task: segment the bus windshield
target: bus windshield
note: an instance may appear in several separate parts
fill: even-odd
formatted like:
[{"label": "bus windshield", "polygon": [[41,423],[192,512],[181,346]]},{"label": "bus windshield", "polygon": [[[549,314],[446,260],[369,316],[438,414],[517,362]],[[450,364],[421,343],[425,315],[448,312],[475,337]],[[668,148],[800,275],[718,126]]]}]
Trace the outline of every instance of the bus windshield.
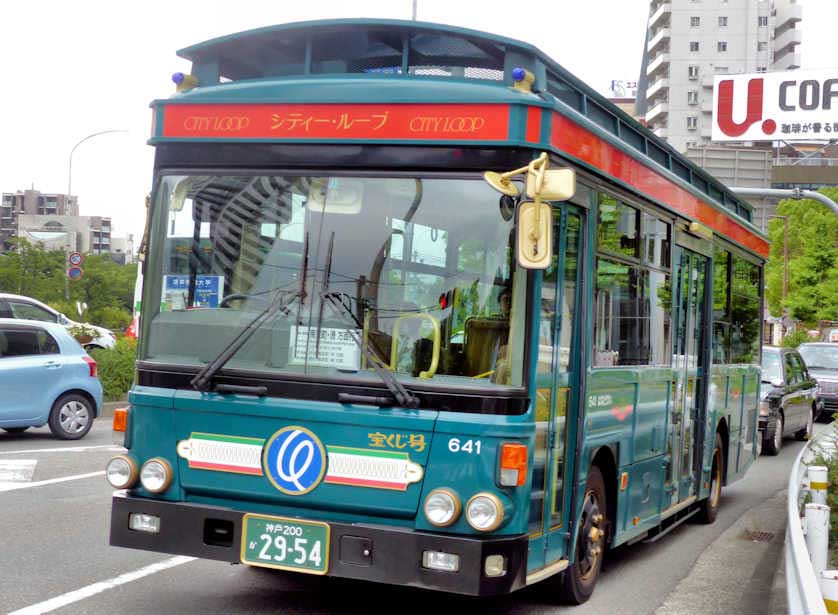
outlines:
[{"label": "bus windshield", "polygon": [[498,195],[479,178],[363,177],[270,175],[164,176],[158,183],[144,303],[144,336],[140,350],[143,360],[169,364],[202,365],[214,359],[260,313],[281,295],[297,295],[263,325],[224,366],[229,369],[340,378],[371,377],[370,359],[359,347],[366,344],[399,379],[490,388],[523,387],[524,317],[526,306],[526,271],[517,269],[512,248],[513,217],[508,209],[498,206]]}]

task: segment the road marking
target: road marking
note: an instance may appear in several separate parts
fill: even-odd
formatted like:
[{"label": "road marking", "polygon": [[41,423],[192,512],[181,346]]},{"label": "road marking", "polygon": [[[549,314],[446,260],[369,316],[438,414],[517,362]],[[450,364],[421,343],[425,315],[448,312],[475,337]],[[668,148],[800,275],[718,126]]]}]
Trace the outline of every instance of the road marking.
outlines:
[{"label": "road marking", "polygon": [[89,473],[56,478],[41,481],[25,483],[0,483],[0,492],[31,488],[82,479],[104,475],[106,471],[99,471]]},{"label": "road marking", "polygon": [[32,480],[37,462],[35,459],[16,459],[12,460],[4,460],[0,461],[0,484],[5,482],[20,483],[26,483]]},{"label": "road marking", "polygon": [[12,612],[7,615],[38,615],[55,610],[125,584],[138,580],[142,578],[192,561],[197,558],[185,556],[176,556],[112,578],[107,580],[98,582],[33,605]]},{"label": "road marking", "polygon": [[0,451],[0,455],[23,454],[28,454],[48,452],[77,452],[93,450],[106,449],[114,451],[125,451],[124,447],[112,444],[110,445],[101,445],[83,446],[59,448],[52,448],[32,449],[22,450]]}]

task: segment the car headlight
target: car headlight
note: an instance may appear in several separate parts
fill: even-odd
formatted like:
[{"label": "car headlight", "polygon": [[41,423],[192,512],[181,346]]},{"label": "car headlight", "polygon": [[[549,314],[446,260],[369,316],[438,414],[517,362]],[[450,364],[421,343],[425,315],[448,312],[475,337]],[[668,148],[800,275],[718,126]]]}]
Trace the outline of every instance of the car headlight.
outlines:
[{"label": "car headlight", "polygon": [[426,497],[423,508],[425,516],[431,524],[440,527],[447,527],[454,523],[457,519],[461,511],[461,505],[459,497],[451,489],[441,488],[434,490]]},{"label": "car headlight", "polygon": [[769,402],[765,401],[760,401],[759,406],[759,416],[764,417],[769,416],[770,411],[770,407]]},{"label": "car headlight", "polygon": [[140,481],[143,487],[148,491],[154,493],[160,493],[166,490],[170,486],[172,479],[172,470],[171,466],[165,459],[159,458],[153,458],[144,463],[140,472]]},{"label": "car headlight", "polygon": [[123,489],[132,487],[136,484],[138,476],[138,470],[136,462],[130,457],[126,455],[120,455],[111,459],[106,466],[106,477],[109,483],[116,489]]},{"label": "car headlight", "polygon": [[470,526],[476,530],[482,532],[489,532],[498,528],[502,522],[504,514],[502,504],[498,497],[490,493],[483,493],[477,494],[470,499],[466,507],[466,518]]}]

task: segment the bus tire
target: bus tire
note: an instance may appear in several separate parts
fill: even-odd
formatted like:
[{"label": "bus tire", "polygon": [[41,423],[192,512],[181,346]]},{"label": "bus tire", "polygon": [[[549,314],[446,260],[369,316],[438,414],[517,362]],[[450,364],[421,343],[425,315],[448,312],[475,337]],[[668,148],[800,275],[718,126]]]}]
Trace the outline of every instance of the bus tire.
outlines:
[{"label": "bus tire", "polygon": [[714,522],[717,516],[720,502],[722,486],[724,474],[724,452],[722,439],[718,431],[715,436],[715,442],[712,456],[711,479],[708,497],[701,502],[699,510],[698,519],[701,523],[710,524]]},{"label": "bus tire", "polygon": [[605,549],[607,525],[607,507],[605,483],[600,468],[595,465],[589,469],[581,514],[577,528],[576,546],[573,560],[565,571],[560,576],[561,597],[565,603],[577,605],[586,602],[593,593],[601,568]]}]

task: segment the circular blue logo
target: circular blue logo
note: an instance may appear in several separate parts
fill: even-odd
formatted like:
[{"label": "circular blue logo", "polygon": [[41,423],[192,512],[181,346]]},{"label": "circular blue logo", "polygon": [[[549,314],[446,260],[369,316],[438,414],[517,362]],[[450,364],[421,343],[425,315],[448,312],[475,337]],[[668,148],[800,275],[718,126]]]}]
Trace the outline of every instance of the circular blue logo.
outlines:
[{"label": "circular blue logo", "polygon": [[314,489],[320,482],[325,474],[327,457],[323,446],[315,434],[305,428],[297,426],[290,426],[277,431],[268,441],[263,454],[263,463],[269,480],[279,491],[291,495],[302,495]]}]

